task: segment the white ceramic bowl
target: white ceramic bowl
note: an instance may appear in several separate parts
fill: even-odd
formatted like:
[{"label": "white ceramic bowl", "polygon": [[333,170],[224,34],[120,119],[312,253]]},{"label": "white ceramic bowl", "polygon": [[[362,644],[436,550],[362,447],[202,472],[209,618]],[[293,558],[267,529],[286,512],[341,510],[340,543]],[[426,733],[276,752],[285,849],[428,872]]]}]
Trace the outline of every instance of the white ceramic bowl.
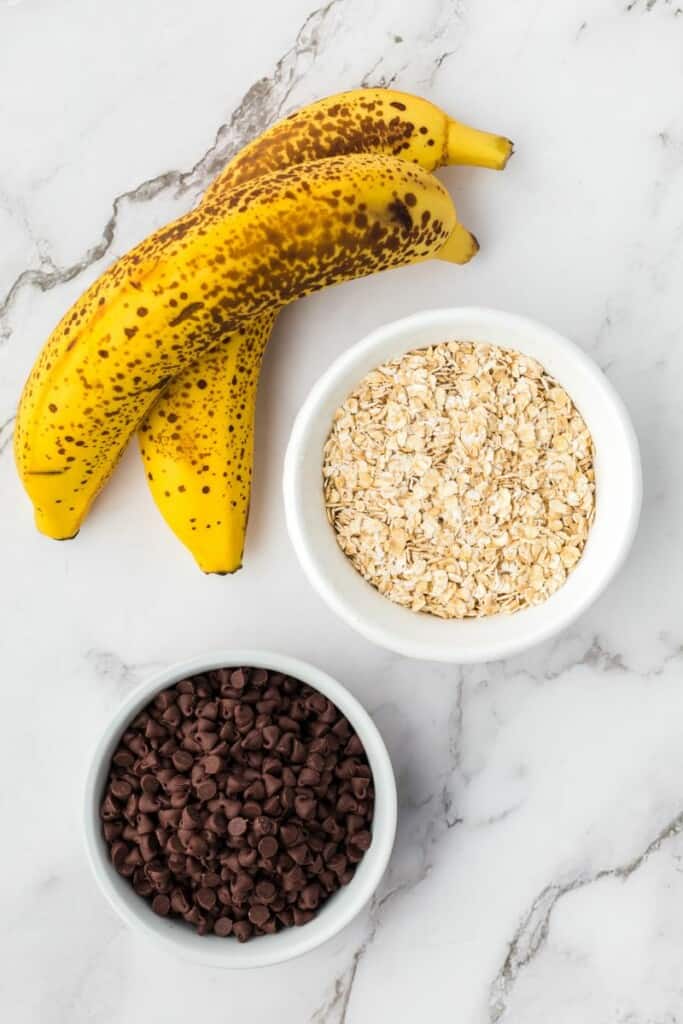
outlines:
[{"label": "white ceramic bowl", "polygon": [[[262,650],[223,650],[174,665],[140,685],[126,700],[112,718],[94,750],[86,781],[84,815],[85,842],[90,863],[99,886],[112,907],[128,925],[188,959],[215,967],[232,968],[249,968],[274,964],[294,958],[321,944],[341,930],[365,905],[380,882],[391,853],[396,832],[397,802],[395,781],[388,753],[380,734],[367,712],[341,684],[317,668],[289,657]],[[241,665],[267,668],[300,679],[324,694],[345,714],[363,743],[373,775],[376,796],[372,830],[372,842],[359,865],[351,882],[331,897],[312,921],[301,927],[291,927],[273,935],[261,936],[241,945],[232,937],[200,936],[182,921],[159,917],[143,899],[136,895],[128,881],[117,873],[110,862],[101,830],[99,808],[112,754],[128,722],[161,690],[188,676],[220,667]]]},{"label": "white ceramic bowl", "polygon": [[[305,574],[323,599],[347,623],[370,640],[406,656],[443,662],[468,663],[497,659],[521,651],[561,631],[596,599],[620,567],[631,545],[639,517],[642,484],[637,440],[625,407],[604,374],[580,348],[545,325],[505,312],[480,308],[431,309],[378,328],[341,355],[314,385],[295,421],[286,454],[283,485],[288,531]],[[326,517],[321,484],[322,451],[335,411],[369,370],[412,349],[450,340],[480,341],[514,349],[536,358],[566,389],[583,416],[594,440],[596,456],[596,516],[581,560],[564,585],[543,604],[511,614],[471,620],[443,620],[424,614],[417,614],[386,599],[360,576],[340,549]]]}]

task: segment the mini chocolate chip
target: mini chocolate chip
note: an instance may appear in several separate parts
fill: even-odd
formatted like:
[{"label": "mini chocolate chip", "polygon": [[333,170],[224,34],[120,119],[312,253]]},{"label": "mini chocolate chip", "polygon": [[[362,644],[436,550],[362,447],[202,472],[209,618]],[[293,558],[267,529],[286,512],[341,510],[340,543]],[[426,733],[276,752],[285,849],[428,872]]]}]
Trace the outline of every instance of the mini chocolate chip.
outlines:
[{"label": "mini chocolate chip", "polygon": [[283,824],[280,830],[280,834],[284,845],[288,847],[294,845],[300,841],[302,834],[300,827],[298,825],[291,823]]},{"label": "mini chocolate chip", "polygon": [[302,865],[310,860],[309,848],[305,843],[301,843],[294,846],[289,847],[287,851],[289,855],[297,865]]},{"label": "mini chocolate chip", "polygon": [[233,933],[240,942],[246,942],[251,938],[253,931],[252,925],[247,921],[241,920],[235,922],[233,925]]},{"label": "mini chocolate chip", "polygon": [[340,814],[345,814],[351,812],[356,812],[357,808],[357,800],[349,793],[343,793],[337,802],[336,809]]},{"label": "mini chocolate chip", "polygon": [[138,803],[139,810],[144,813],[154,813],[160,809],[160,803],[157,798],[147,793],[142,793]]},{"label": "mini chocolate chip", "polygon": [[155,913],[161,916],[167,916],[171,908],[171,904],[169,898],[164,894],[157,894],[152,901],[152,908]]},{"label": "mini chocolate chip", "polygon": [[218,835],[224,835],[227,830],[228,824],[228,820],[225,814],[220,811],[216,811],[208,816],[205,822],[205,826],[207,830]]},{"label": "mini chocolate chip", "polygon": [[348,741],[344,749],[344,753],[348,756],[357,757],[363,754],[363,749],[362,744],[358,736],[354,733]]},{"label": "mini chocolate chip", "polygon": [[240,668],[232,672],[230,679],[231,686],[235,689],[240,690],[244,688],[247,682],[247,676],[244,669]]},{"label": "mini chocolate chip", "polygon": [[211,910],[215,906],[217,897],[215,890],[205,887],[197,890],[195,897],[198,904],[205,910]]},{"label": "mini chocolate chip", "polygon": [[248,914],[249,919],[255,926],[262,927],[270,919],[270,912],[266,906],[262,904],[255,904],[250,907]]},{"label": "mini chocolate chip", "polygon": [[132,788],[129,783],[123,780],[114,780],[111,785],[110,789],[113,796],[120,800],[125,800],[132,794]]},{"label": "mini chocolate chip", "polygon": [[372,839],[370,832],[366,830],[354,832],[352,839],[352,845],[365,852],[370,847]]},{"label": "mini chocolate chip", "polygon": [[184,830],[196,830],[202,827],[202,816],[197,807],[187,805],[182,811],[180,821],[180,828]]},{"label": "mini chocolate chip", "polygon": [[222,916],[217,919],[214,924],[214,931],[217,936],[224,937],[229,936],[233,929],[233,923],[229,918]]},{"label": "mini chocolate chip", "polygon": [[228,822],[228,832],[231,837],[239,837],[245,834],[247,830],[247,821],[242,817],[237,816]]},{"label": "mini chocolate chip", "polygon": [[242,812],[245,817],[251,820],[258,818],[262,812],[262,807],[258,802],[252,801],[248,801],[243,804]]},{"label": "mini chocolate chip", "polygon": [[301,909],[310,910],[316,909],[320,901],[321,893],[319,884],[315,883],[311,883],[302,890],[299,898],[298,905]]},{"label": "mini chocolate chip", "polygon": [[353,777],[351,780],[351,786],[354,796],[360,800],[364,800],[368,791],[369,781],[361,777]]},{"label": "mini chocolate chip", "polygon": [[159,848],[158,840],[154,834],[148,834],[141,837],[139,845],[140,852],[143,860],[146,863],[152,860],[158,852]]},{"label": "mini chocolate chip", "polygon": [[197,788],[197,794],[200,799],[204,801],[207,801],[213,798],[216,794],[217,790],[216,784],[213,780],[207,779],[198,784]]},{"label": "mini chocolate chip", "polygon": [[299,818],[305,821],[310,819],[314,816],[316,808],[316,800],[311,796],[296,794],[294,801],[294,808],[296,813]]},{"label": "mini chocolate chip", "polygon": [[106,842],[110,844],[115,840],[120,837],[123,829],[122,823],[118,822],[108,821],[103,823],[103,834]]},{"label": "mini chocolate chip", "polygon": [[194,694],[182,692],[178,698],[178,705],[177,705],[181,712],[185,717],[189,717],[192,713],[195,703]]},{"label": "mini chocolate chip", "polygon": [[133,766],[135,762],[134,756],[128,751],[119,749],[114,755],[112,759],[114,765],[121,768],[129,768]]},{"label": "mini chocolate chip", "polygon": [[304,766],[299,773],[298,784],[302,786],[309,786],[314,787],[320,784],[321,777],[319,772],[313,768]]},{"label": "mini chocolate chip", "polygon": [[260,801],[264,799],[266,795],[265,787],[263,783],[260,779],[253,782],[245,789],[244,794],[246,799]]},{"label": "mini chocolate chip", "polygon": [[277,840],[272,836],[266,836],[260,840],[257,848],[260,855],[265,859],[272,859],[277,854],[278,848]]},{"label": "mini chocolate chip", "polygon": [[257,851],[252,848],[244,847],[238,851],[237,856],[238,863],[241,867],[246,868],[252,867],[256,864],[258,857]]},{"label": "mini chocolate chip", "polygon": [[195,857],[201,857],[205,856],[209,849],[206,841],[200,836],[196,834],[193,834],[188,842],[187,847],[188,851]]},{"label": "mini chocolate chip", "polygon": [[186,776],[180,775],[175,775],[167,784],[167,789],[169,793],[186,793],[190,787],[190,781]]},{"label": "mini chocolate chip", "polygon": [[208,752],[212,750],[216,746],[219,741],[217,733],[208,731],[206,732],[197,733],[197,742],[199,746],[203,751]]},{"label": "mini chocolate chip", "polygon": [[189,771],[195,762],[195,758],[186,751],[180,750],[175,752],[171,758],[174,767],[179,771]]},{"label": "mini chocolate chip", "polygon": [[234,898],[243,898],[253,889],[254,885],[252,878],[244,871],[240,871],[235,876],[231,884],[231,892]]}]

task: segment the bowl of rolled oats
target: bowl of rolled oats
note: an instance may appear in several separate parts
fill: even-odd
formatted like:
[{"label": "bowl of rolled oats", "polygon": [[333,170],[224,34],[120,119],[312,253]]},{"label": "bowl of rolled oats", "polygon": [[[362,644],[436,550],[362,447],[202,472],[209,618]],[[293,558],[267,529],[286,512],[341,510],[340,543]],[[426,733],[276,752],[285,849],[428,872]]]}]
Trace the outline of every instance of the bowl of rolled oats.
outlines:
[{"label": "bowl of rolled oats", "polygon": [[316,590],[341,618],[372,641],[407,656],[460,663],[491,660],[516,653],[560,631],[585,610],[605,588],[625,558],[635,534],[641,502],[641,473],[637,440],[626,409],[604,374],[580,348],[548,327],[513,314],[480,308],[432,309],[381,327],[347,350],[317,381],[295,420],[285,462],[284,491],[288,529],[302,567]]}]

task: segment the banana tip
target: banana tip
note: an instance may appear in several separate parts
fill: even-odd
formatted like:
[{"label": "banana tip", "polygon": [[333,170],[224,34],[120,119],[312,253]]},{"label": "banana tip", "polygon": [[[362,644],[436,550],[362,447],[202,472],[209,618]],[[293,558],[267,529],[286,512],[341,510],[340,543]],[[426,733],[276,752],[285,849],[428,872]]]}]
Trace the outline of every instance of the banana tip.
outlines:
[{"label": "banana tip", "polygon": [[506,149],[501,166],[501,169],[504,169],[513,155],[515,151],[514,142],[509,139],[505,139]]}]

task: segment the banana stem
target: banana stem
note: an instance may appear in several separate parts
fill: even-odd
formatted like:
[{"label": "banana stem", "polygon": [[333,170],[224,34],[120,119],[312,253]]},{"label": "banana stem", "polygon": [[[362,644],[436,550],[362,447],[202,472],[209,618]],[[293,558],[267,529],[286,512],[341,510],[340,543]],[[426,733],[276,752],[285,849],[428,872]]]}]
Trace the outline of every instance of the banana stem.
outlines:
[{"label": "banana stem", "polygon": [[436,255],[437,259],[461,265],[470,261],[480,249],[479,244],[475,236],[468,231],[463,225],[457,222],[455,227],[444,246]]},{"label": "banana stem", "polygon": [[509,139],[479,130],[448,118],[445,162],[449,165],[471,165],[500,170],[504,168],[513,152],[513,144]]}]

